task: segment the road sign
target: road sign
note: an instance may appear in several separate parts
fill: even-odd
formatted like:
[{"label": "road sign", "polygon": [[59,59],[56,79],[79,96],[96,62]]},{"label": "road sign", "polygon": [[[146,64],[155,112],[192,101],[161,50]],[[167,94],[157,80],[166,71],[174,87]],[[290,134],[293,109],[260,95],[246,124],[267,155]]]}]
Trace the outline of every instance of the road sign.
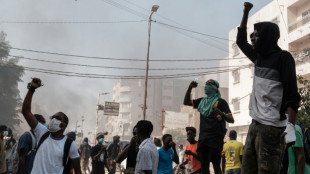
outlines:
[{"label": "road sign", "polygon": [[111,116],[118,116],[119,114],[119,103],[113,102],[105,102],[104,115]]}]

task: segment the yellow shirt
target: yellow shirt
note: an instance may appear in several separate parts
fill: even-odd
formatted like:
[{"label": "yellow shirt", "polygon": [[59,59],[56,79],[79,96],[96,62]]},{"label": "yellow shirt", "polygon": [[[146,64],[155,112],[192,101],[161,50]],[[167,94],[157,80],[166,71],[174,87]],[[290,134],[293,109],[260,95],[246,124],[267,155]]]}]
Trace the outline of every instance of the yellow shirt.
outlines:
[{"label": "yellow shirt", "polygon": [[225,170],[235,169],[237,168],[241,168],[240,154],[241,156],[243,153],[243,145],[242,143],[235,140],[231,140],[225,143],[223,148],[222,155],[225,155],[226,165]]}]

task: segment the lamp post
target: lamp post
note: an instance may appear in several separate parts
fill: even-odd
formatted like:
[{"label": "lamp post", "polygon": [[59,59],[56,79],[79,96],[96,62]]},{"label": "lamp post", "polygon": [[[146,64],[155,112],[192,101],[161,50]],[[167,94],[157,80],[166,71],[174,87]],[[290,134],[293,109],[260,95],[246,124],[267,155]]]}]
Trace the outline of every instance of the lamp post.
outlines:
[{"label": "lamp post", "polygon": [[100,93],[98,94],[97,109],[96,120],[95,135],[95,146],[96,144],[96,138],[98,127],[99,112],[99,110],[103,110],[104,112],[104,110],[103,106],[99,104],[100,102],[100,96],[102,95],[106,95],[110,93]]},{"label": "lamp post", "polygon": [[159,7],[158,5],[153,5],[152,10],[152,11],[149,17],[148,34],[148,44],[147,55],[146,68],[145,85],[144,99],[143,112],[143,120],[145,120],[146,116],[146,109],[147,93],[148,76],[149,64],[149,58],[150,42],[151,28],[152,16],[155,11],[156,13]]}]

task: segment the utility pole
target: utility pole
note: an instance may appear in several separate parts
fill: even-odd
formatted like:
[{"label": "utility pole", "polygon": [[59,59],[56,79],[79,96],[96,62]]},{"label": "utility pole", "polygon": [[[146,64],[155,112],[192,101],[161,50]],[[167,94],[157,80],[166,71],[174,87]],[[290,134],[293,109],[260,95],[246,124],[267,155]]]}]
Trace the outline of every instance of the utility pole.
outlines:
[{"label": "utility pole", "polygon": [[82,139],[84,135],[83,134],[83,123],[85,120],[83,115],[81,118],[82,125],[81,123],[81,129]]},{"label": "utility pole", "polygon": [[164,114],[165,110],[163,108],[162,110],[161,113],[162,111],[161,120],[161,136],[163,136],[164,122]]},{"label": "utility pole", "polygon": [[110,93],[100,93],[98,94],[97,107],[96,121],[95,134],[95,142],[94,140],[96,146],[96,137],[98,129],[98,124],[99,114],[99,110],[105,111],[104,110],[104,106],[102,105],[100,105],[100,96],[102,95],[106,95]]},{"label": "utility pole", "polygon": [[144,98],[143,113],[143,120],[145,120],[146,116],[146,111],[147,105],[146,107],[147,99],[147,89],[148,79],[149,63],[149,57],[150,43],[151,27],[152,17],[153,13],[157,11],[159,7],[158,5],[153,5],[152,10],[152,11],[149,17],[148,34],[148,43],[147,56],[146,67],[145,84]]}]

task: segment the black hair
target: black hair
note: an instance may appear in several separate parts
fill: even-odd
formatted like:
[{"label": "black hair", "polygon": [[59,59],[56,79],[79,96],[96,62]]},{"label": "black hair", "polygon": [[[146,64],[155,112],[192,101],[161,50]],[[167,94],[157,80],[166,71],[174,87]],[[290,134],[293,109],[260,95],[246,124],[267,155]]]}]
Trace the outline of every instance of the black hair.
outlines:
[{"label": "black hair", "polygon": [[154,144],[158,147],[161,147],[162,145],[161,140],[158,138],[154,138],[154,142],[153,140]]},{"label": "black hair", "polygon": [[7,126],[5,125],[0,125],[0,131],[7,131]]},{"label": "black hair", "polygon": [[136,124],[139,134],[143,136],[147,136],[149,137],[152,133],[153,129],[153,125],[150,121],[146,120],[140,120],[137,124],[137,126]]},{"label": "black hair", "polygon": [[189,131],[191,131],[195,133],[196,135],[196,128],[194,127],[186,127],[186,132]]},{"label": "black hair", "polygon": [[237,132],[235,130],[231,130],[229,133],[229,137],[232,139],[236,139],[237,137]]},{"label": "black hair", "polygon": [[66,134],[68,138],[69,138],[75,141],[76,139],[76,133],[72,131],[73,132],[69,132]]},{"label": "black hair", "polygon": [[162,138],[162,141],[165,141],[166,138],[171,137],[172,139],[172,135],[170,134],[164,134]]},{"label": "black hair", "polygon": [[[67,116],[67,115],[62,112],[57,112],[57,113],[52,116],[52,118],[61,119],[63,118],[65,124],[68,125],[69,121],[69,120]],[[57,117],[56,114],[58,114],[59,113],[61,114],[61,116],[57,115]]]},{"label": "black hair", "polygon": [[34,114],[34,116],[37,120],[39,122],[42,124],[45,124],[46,122],[45,118],[41,115],[39,114]]}]

